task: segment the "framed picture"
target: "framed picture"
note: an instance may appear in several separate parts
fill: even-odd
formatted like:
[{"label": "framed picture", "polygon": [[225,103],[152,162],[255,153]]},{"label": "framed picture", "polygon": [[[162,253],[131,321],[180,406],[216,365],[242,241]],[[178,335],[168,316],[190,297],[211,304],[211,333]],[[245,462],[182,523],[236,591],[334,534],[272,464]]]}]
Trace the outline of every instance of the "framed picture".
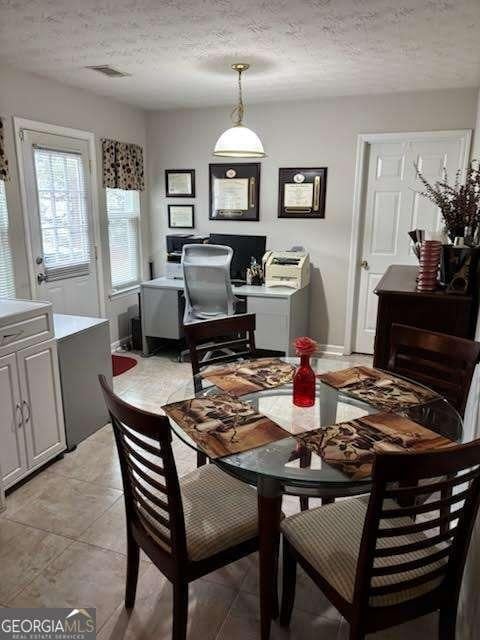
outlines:
[{"label": "framed picture", "polygon": [[209,220],[234,220],[259,221],[260,167],[260,163],[239,163],[235,164],[209,164]]},{"label": "framed picture", "polygon": [[195,170],[191,169],[177,169],[175,170],[165,170],[165,187],[166,197],[188,197],[190,198],[195,197]]},{"label": "framed picture", "polygon": [[278,218],[325,218],[325,207],[327,176],[327,167],[319,168],[279,168]]},{"label": "framed picture", "polygon": [[168,224],[169,228],[186,229],[194,229],[194,205],[189,204],[187,205],[176,205],[168,204]]}]

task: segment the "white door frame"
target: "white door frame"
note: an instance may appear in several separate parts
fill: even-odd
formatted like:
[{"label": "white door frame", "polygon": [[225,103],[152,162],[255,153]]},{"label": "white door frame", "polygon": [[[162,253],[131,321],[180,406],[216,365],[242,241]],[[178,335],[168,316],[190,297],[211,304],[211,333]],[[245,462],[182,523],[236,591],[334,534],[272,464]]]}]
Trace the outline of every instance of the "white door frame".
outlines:
[{"label": "white door frame", "polygon": [[87,141],[89,151],[92,216],[93,220],[93,237],[96,250],[96,271],[99,314],[105,318],[106,313],[103,266],[103,255],[101,239],[98,195],[97,172],[95,141],[95,133],[21,118],[13,116],[13,120],[19,177],[21,199],[25,236],[26,251],[27,255],[31,298],[35,293],[35,272],[33,260],[32,246],[25,185],[24,164],[22,140],[22,130],[26,129],[41,133],[56,135]]},{"label": "white door frame", "polygon": [[373,143],[384,142],[400,142],[408,138],[413,141],[434,139],[438,137],[463,138],[462,163],[462,169],[466,168],[469,164],[472,129],[460,129],[458,130],[444,130],[421,132],[373,133],[359,134],[357,138],[356,159],[356,166],[353,197],[352,228],[349,256],[346,308],[346,320],[344,346],[344,355],[351,355],[354,343],[355,321],[354,316],[358,301],[358,294],[360,274],[357,268],[360,254],[364,213],[364,200],[366,193],[366,184],[367,156],[368,146]]}]

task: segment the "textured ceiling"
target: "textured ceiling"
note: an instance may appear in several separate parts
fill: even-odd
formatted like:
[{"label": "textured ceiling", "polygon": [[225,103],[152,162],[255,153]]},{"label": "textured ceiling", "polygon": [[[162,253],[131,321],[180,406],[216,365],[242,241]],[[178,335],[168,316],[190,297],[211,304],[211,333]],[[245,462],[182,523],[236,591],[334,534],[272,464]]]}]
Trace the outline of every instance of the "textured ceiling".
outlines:
[{"label": "textured ceiling", "polygon": [[[0,60],[8,64],[149,109],[230,104],[235,100],[234,76],[228,65],[237,60],[253,64],[245,79],[246,102],[252,102],[412,90],[480,86],[480,0],[236,0],[0,0]],[[129,78],[109,79],[83,67],[108,64],[131,74]]]}]

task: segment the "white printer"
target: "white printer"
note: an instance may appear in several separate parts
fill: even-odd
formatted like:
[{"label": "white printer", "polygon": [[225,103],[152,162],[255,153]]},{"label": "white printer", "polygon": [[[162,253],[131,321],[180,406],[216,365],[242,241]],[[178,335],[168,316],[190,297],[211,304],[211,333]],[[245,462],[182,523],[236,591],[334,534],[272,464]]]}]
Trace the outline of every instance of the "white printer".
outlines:
[{"label": "white printer", "polygon": [[299,289],[304,287],[309,283],[310,275],[310,262],[308,253],[299,251],[268,251],[263,258],[265,284],[267,287],[284,286]]}]

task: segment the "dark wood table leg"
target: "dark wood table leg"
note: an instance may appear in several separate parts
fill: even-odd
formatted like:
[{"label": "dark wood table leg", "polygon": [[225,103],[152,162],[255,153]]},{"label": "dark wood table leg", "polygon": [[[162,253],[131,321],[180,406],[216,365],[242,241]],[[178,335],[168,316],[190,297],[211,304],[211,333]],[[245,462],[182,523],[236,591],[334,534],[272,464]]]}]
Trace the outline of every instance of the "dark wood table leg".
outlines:
[{"label": "dark wood table leg", "polygon": [[269,640],[271,623],[272,618],[278,617],[278,591],[277,587],[278,571],[278,558],[280,535],[281,507],[282,497],[281,484],[275,480],[266,478],[259,479],[258,486],[259,543],[259,578],[261,633],[261,640]]}]

